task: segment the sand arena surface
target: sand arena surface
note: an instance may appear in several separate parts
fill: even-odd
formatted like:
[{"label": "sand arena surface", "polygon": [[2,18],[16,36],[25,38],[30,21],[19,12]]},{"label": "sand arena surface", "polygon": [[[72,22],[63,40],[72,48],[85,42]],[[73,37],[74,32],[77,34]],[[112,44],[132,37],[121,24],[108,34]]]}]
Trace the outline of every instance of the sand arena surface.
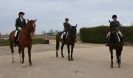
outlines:
[{"label": "sand arena surface", "polygon": [[110,54],[108,49],[109,48],[101,44],[90,44],[76,43],[76,45],[74,51],[74,61],[69,62],[67,58],[67,53],[66,46],[63,48],[65,48],[64,53],[65,58],[61,58],[60,51],[59,52],[59,56],[57,59],[55,56],[55,43],[51,43],[50,45],[42,44],[37,45],[33,45],[32,52],[32,58],[33,66],[31,67],[28,66],[28,62],[27,49],[25,51],[26,54],[25,61],[26,66],[24,68],[19,62],[19,58],[17,52],[17,48],[15,48],[15,63],[12,63],[11,60],[11,55],[10,51],[9,46],[4,47],[0,47],[0,78],[133,78],[133,46],[125,46],[123,51],[122,54],[122,65],[121,63],[122,68],[117,68],[116,58],[115,55],[115,51],[114,54],[114,67],[112,70],[110,67]]}]

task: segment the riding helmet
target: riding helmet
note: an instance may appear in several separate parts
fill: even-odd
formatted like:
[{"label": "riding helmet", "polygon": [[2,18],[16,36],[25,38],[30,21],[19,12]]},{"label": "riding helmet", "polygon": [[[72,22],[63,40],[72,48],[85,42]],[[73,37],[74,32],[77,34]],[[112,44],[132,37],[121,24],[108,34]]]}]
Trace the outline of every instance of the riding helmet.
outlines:
[{"label": "riding helmet", "polygon": [[69,18],[65,18],[66,21],[69,21]]},{"label": "riding helmet", "polygon": [[117,18],[117,15],[113,15],[112,18]]},{"label": "riding helmet", "polygon": [[20,17],[21,14],[24,15],[26,14],[23,12],[19,12],[18,16],[19,15]]}]

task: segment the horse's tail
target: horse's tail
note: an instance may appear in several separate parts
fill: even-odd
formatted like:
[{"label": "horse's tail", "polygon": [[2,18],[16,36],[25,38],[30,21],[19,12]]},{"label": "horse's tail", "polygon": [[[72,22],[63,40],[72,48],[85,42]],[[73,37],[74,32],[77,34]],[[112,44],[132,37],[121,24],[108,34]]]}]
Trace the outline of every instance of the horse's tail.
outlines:
[{"label": "horse's tail", "polygon": [[56,38],[56,50],[59,50],[60,43],[59,39],[59,35],[57,33]]},{"label": "horse's tail", "polygon": [[9,36],[9,43],[12,54],[14,51],[13,52],[13,47],[14,41],[15,31],[12,31]]}]

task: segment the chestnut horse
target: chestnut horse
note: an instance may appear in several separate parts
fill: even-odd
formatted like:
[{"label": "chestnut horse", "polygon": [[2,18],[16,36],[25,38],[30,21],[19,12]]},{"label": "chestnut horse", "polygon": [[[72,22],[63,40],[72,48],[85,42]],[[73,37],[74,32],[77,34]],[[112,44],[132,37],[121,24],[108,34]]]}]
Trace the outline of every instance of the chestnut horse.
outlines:
[{"label": "chestnut horse", "polygon": [[[75,45],[75,41],[76,41],[76,31],[78,30],[76,29],[77,25],[76,26],[71,26],[69,31],[68,31],[68,34],[67,34],[66,41],[64,41],[61,39],[61,36],[63,32],[59,32],[59,33],[57,33],[57,35],[56,35],[56,57],[58,57],[59,44],[60,44],[60,41],[63,44],[61,45],[61,56],[62,56],[62,58],[64,58],[64,55],[63,55],[63,48],[65,44],[67,45],[67,49],[68,49],[68,61],[72,61],[73,60],[73,50]],[[72,50],[70,51],[70,50]],[[71,48],[70,48],[71,47]],[[71,52],[71,53],[70,52]],[[71,55],[70,55],[71,54]]]},{"label": "chestnut horse", "polygon": [[[24,50],[27,46],[28,49],[29,63],[30,67],[32,65],[31,56],[32,41],[32,36],[31,38],[32,35],[30,34],[34,34],[36,25],[35,24],[36,20],[28,20],[27,24],[25,26],[21,31],[19,37],[18,46],[18,50],[20,57],[20,61],[23,65],[24,63],[24,59],[25,55]],[[12,62],[14,62],[14,45],[15,31],[12,31],[9,36],[10,46],[11,51],[12,55]],[[21,59],[21,53],[22,55],[22,62]]]}]

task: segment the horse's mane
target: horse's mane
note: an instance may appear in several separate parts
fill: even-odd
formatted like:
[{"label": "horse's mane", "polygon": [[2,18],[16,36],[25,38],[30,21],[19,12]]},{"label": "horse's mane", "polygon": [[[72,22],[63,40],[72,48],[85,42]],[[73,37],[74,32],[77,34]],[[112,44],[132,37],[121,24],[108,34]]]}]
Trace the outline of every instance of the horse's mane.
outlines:
[{"label": "horse's mane", "polygon": [[117,37],[116,33],[112,33],[110,36],[110,42],[113,44],[115,44],[119,42],[117,38],[115,37]]},{"label": "horse's mane", "polygon": [[25,27],[30,26],[32,26],[30,25],[34,23],[33,22],[35,21],[31,20],[29,21],[28,21],[26,25],[25,26]]},{"label": "horse's mane", "polygon": [[23,29],[24,30],[29,29],[32,25],[34,22],[35,21],[31,20],[27,22]]}]

